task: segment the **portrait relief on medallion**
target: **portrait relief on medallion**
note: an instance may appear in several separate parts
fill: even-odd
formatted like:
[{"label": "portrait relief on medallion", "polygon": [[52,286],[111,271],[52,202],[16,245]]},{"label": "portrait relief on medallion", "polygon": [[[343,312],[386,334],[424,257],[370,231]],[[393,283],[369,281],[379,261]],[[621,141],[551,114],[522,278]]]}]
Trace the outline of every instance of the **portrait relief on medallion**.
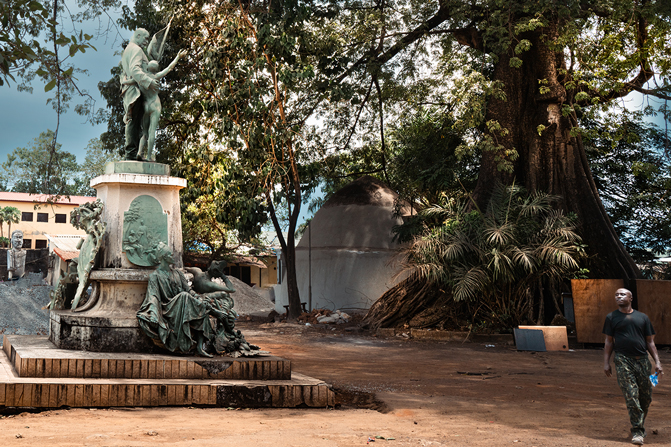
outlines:
[{"label": "portrait relief on medallion", "polygon": [[168,244],[167,216],[158,200],[148,195],[141,195],[133,200],[128,211],[124,212],[122,249],[125,253],[128,260],[132,263],[139,266],[156,266],[155,258],[150,255],[160,242]]}]

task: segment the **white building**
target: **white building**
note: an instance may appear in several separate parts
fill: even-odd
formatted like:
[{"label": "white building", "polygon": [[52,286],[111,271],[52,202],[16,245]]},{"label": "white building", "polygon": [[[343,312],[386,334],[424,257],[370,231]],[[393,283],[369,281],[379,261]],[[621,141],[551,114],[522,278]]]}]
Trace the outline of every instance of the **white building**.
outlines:
[{"label": "white building", "polygon": [[[340,309],[348,311],[368,309],[381,295],[404,278],[396,276],[398,268],[393,259],[399,246],[393,239],[392,227],[402,223],[402,219],[394,216],[394,206],[398,195],[379,180],[369,176],[365,176],[347,185],[334,194],[315,215],[296,248],[297,278],[301,301],[307,303],[308,308],[326,308],[332,310]],[[283,282],[275,287],[276,311],[283,313],[288,302],[286,286],[286,273],[283,268]]]}]

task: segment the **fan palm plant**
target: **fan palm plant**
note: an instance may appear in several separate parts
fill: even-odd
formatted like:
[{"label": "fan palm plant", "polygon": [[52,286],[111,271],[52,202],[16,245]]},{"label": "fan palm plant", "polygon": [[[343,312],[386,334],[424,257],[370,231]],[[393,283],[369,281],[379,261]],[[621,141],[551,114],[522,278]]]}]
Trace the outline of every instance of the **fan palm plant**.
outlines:
[{"label": "fan palm plant", "polygon": [[9,206],[5,207],[0,207],[0,238],[4,237],[3,231],[3,224],[8,222],[8,239],[11,238],[11,227],[12,223],[19,223],[21,214],[20,210],[15,207]]},{"label": "fan palm plant", "polygon": [[522,187],[498,185],[495,189],[486,209],[469,211],[466,202],[447,199],[442,203],[422,211],[434,221],[438,218],[441,224],[432,228],[427,227],[403,251],[404,265],[410,276],[450,291],[453,300],[475,303],[475,318],[486,321],[491,326],[510,328],[523,322],[544,319],[543,290],[556,290],[559,283],[579,271],[578,261],[583,252],[580,238],[575,231],[575,218],[553,209],[551,205],[556,198],[543,193],[527,194]]},{"label": "fan palm plant", "polygon": [[18,208],[11,206],[7,206],[5,207],[0,207],[0,239],[4,242],[0,246],[4,245],[5,237],[2,226],[6,223],[9,225],[9,230],[7,233],[7,240],[12,237],[12,223],[19,223],[19,218],[21,217],[21,213]]}]

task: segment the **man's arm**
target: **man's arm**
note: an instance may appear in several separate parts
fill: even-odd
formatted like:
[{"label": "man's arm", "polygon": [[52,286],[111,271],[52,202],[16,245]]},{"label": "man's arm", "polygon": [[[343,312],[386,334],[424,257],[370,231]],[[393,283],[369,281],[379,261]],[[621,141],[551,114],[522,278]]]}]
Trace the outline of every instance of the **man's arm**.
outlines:
[{"label": "man's arm", "polygon": [[646,341],[647,349],[653,359],[655,363],[655,372],[659,374],[663,374],[663,370],[656,347],[654,340],[654,335],[649,335],[651,336],[646,336]]},{"label": "man's arm", "polygon": [[604,372],[607,377],[612,377],[612,371],[610,363],[610,359],[613,352],[614,345],[612,336],[607,335],[606,337],[604,349]]}]

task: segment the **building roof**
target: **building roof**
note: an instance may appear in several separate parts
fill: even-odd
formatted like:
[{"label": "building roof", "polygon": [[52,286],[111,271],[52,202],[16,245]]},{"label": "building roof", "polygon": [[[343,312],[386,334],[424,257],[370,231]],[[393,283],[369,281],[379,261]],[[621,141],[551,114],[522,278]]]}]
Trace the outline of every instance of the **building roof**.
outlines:
[{"label": "building roof", "polygon": [[411,205],[403,200],[398,205],[399,195],[383,182],[369,175],[365,175],[346,185],[337,191],[323,204],[322,208],[355,205],[384,207],[384,208],[400,206],[398,211],[401,216],[408,216],[414,214]]},{"label": "building roof", "polygon": [[229,263],[233,263],[245,266],[253,266],[257,267],[261,269],[268,268],[265,264],[257,258],[253,256],[248,256],[234,255]]},{"label": "building roof", "polygon": [[75,258],[79,256],[79,251],[76,246],[83,237],[79,235],[45,235],[49,241],[50,247],[56,255],[58,255],[62,260],[66,261]]},{"label": "building roof", "polygon": [[346,205],[369,205],[385,207],[393,207],[395,200],[399,196],[383,182],[371,176],[366,175],[346,185],[336,192],[324,203],[323,208]]},{"label": "building roof", "polygon": [[316,213],[296,248],[304,249],[308,248],[330,250],[355,250],[361,253],[378,250],[393,250],[398,248],[398,243],[394,241],[392,231],[393,227],[402,223],[402,219],[393,212],[398,195],[384,183],[370,176],[364,176],[350,183],[334,193]]},{"label": "building roof", "polygon": [[[34,194],[14,192],[4,192],[0,191],[0,201],[7,201],[30,202],[46,203],[49,199],[53,199],[54,195],[40,194]],[[95,201],[97,197],[81,196],[61,196],[53,203],[57,204],[72,205],[79,205]]]},{"label": "building roof", "polygon": [[54,247],[53,252],[60,257],[63,261],[67,261],[78,257],[79,255],[79,251],[68,251],[62,250],[57,247]]}]

